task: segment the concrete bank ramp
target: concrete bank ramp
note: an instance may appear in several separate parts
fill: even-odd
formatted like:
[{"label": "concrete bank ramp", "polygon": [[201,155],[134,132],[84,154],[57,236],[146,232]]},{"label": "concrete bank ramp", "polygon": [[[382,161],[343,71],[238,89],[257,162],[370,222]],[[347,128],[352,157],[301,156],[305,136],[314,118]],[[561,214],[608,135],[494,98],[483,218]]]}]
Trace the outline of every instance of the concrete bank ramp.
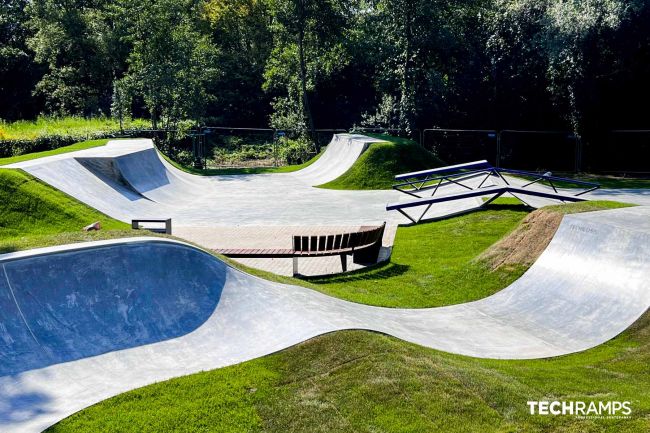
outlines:
[{"label": "concrete bank ramp", "polygon": [[1,322],[0,432],[36,432],[89,405],[119,393],[157,381],[241,362],[280,350],[323,333],[344,329],[371,329],[432,348],[475,357],[522,359],[556,356],[588,349],[615,337],[640,317],[650,305],[650,207],[638,207],[566,216],[547,250],[519,280],[500,292],[479,301],[440,308],[410,310],[372,307],[343,301],[304,288],[265,281],[236,270],[193,247],[175,241],[140,238],[75,245],[0,256],[4,282],[0,282]]},{"label": "concrete bank ramp", "polygon": [[340,191],[311,187],[332,180],[348,170],[362,153],[376,139],[350,134],[337,134],[321,157],[311,165],[297,172],[276,174],[205,176],[193,175],[178,169],[164,159],[154,147],[151,140],[143,139],[111,141],[105,146],[13,164],[5,167],[22,169],[43,181],[110,216],[128,222],[133,218],[172,218],[174,226],[197,227],[239,225],[263,226],[286,225],[367,225],[401,221],[402,217],[385,212],[385,203],[396,200],[399,193],[392,191]]},{"label": "concrete bank ramp", "polygon": [[322,155],[313,163],[305,168],[291,174],[291,175],[312,186],[321,185],[336,179],[348,171],[354,164],[362,154],[373,143],[380,142],[383,140],[357,134],[335,134]]}]

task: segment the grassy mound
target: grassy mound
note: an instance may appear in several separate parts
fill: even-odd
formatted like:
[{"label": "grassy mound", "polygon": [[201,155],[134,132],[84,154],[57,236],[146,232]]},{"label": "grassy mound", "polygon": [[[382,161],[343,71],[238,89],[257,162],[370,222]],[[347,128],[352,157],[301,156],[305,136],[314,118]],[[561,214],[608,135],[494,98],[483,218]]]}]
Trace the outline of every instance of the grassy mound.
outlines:
[{"label": "grassy mound", "polygon": [[[346,331],[321,336],[273,355],[225,368],[196,374],[151,385],[114,397],[73,415],[46,431],[50,433],[119,432],[324,432],[603,432],[641,432],[650,429],[650,381],[647,366],[650,361],[650,314],[646,314],[631,328],[611,341],[585,352],[549,359],[517,361],[484,360],[449,354],[421,347],[379,334],[362,331]],[[571,416],[530,416],[526,402],[531,400],[631,401],[632,413],[630,419],[581,419]]]},{"label": "grassy mound", "polygon": [[0,169],[0,201],[3,205],[0,209],[0,252],[7,252],[49,244],[52,242],[44,242],[42,238],[56,235],[63,244],[67,239],[63,233],[76,233],[69,238],[83,240],[100,237],[96,234],[85,234],[80,231],[83,227],[95,221],[100,221],[104,230],[125,230],[129,228],[127,224],[113,219],[93,209],[22,171]]},{"label": "grassy mound", "polygon": [[411,140],[376,134],[366,134],[374,137],[384,139],[385,142],[372,144],[361,156],[349,170],[337,179],[319,186],[323,188],[345,190],[390,189],[395,182],[394,175],[437,167],[445,164],[433,154],[427,151]]}]

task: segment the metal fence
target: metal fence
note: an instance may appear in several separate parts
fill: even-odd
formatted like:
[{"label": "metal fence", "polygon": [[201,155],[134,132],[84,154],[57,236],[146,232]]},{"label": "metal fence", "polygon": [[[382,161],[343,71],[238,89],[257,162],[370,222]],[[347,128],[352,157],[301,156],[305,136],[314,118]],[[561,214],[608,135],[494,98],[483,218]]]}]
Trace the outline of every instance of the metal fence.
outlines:
[{"label": "metal fence", "polygon": [[584,146],[583,167],[585,171],[608,174],[650,175],[650,130],[613,130],[592,140]]},{"label": "metal fence", "polygon": [[[462,129],[429,129],[409,131],[376,127],[364,128],[353,128],[351,132],[362,133],[367,132],[384,133],[413,139],[448,163],[453,164],[485,159],[495,166],[537,171],[572,172],[586,172],[612,174],[650,175],[650,130],[614,130],[589,139],[586,143],[569,131]],[[162,150],[173,157],[180,152],[193,153],[196,166],[205,166],[206,158],[212,158],[215,148],[223,147],[270,146],[270,153],[274,155],[273,164],[278,166],[277,149],[273,148],[279,137],[297,138],[301,132],[296,130],[281,130],[269,128],[249,128],[211,126],[189,131],[169,130],[136,130],[132,134],[154,139]],[[316,139],[321,147],[327,146],[334,134],[347,132],[346,128],[316,129]]]},{"label": "metal fence", "polygon": [[581,161],[581,149],[580,140],[573,134],[567,131],[515,130],[504,130],[500,131],[484,129],[473,130],[453,129],[424,129],[423,134],[423,146],[427,149],[434,152],[442,159],[450,164],[455,164],[475,160],[486,160],[497,167],[505,166],[528,170],[543,171],[550,170],[562,172],[580,171]]}]

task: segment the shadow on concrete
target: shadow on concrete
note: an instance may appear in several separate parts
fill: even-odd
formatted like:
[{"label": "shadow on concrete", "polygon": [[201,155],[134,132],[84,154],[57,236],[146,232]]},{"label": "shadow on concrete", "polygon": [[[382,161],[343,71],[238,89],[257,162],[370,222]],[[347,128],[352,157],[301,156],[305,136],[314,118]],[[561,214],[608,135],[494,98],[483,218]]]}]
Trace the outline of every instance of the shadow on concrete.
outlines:
[{"label": "shadow on concrete", "polygon": [[116,244],[89,249],[26,258],[2,263],[0,275],[4,281],[0,286],[0,301],[2,325],[0,329],[0,377],[110,352],[158,342],[182,336],[196,329],[212,315],[219,301],[226,277],[226,266],[214,257],[190,247],[154,241],[144,243]]}]

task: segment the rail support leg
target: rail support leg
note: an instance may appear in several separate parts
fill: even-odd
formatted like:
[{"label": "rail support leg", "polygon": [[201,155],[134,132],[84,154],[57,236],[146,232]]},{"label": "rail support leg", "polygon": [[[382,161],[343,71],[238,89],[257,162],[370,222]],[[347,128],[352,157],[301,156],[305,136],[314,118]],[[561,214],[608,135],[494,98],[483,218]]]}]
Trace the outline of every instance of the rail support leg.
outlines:
[{"label": "rail support leg", "polygon": [[341,254],[340,257],[341,261],[342,269],[343,272],[347,272],[347,255],[345,254]]}]

